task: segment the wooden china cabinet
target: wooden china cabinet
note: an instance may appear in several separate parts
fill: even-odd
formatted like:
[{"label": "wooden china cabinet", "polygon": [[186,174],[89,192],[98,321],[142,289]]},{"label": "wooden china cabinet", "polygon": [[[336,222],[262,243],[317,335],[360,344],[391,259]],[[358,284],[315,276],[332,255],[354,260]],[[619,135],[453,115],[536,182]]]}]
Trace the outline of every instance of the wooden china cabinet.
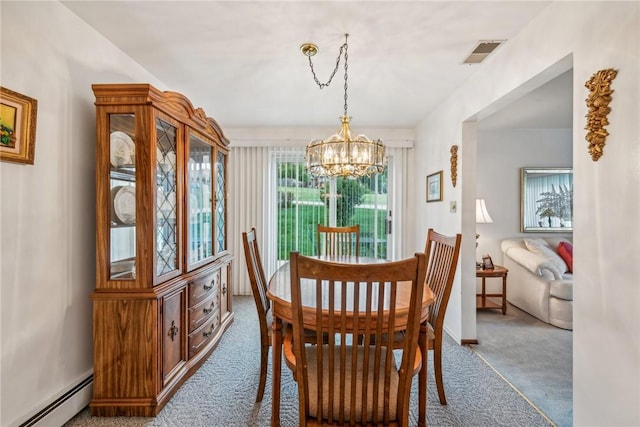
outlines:
[{"label": "wooden china cabinet", "polygon": [[93,302],[94,378],[91,414],[99,416],[155,416],[185,380],[205,361],[233,320],[231,300],[231,255],[227,248],[227,202],[226,198],[228,142],[217,123],[179,93],[160,91],[148,84],[97,84],[92,86],[95,97],[97,137],[96,163],[96,288],[91,297]]}]

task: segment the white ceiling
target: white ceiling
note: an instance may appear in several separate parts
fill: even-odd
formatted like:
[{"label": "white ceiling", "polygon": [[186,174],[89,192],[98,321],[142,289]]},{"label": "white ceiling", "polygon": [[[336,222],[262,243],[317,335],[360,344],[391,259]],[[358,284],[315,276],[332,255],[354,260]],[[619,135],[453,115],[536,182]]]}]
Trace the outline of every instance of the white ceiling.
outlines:
[{"label": "white ceiling", "polygon": [[[413,128],[451,92],[482,66],[461,64],[480,40],[510,40],[550,2],[546,1],[383,1],[367,2],[353,1],[321,1],[192,1],[63,1],[64,5],[166,84],[169,89],[188,95],[195,107],[201,107],[224,127],[337,127],[343,110],[344,80],[342,63],[330,87],[320,90],[314,81],[306,57],[298,50],[303,42],[314,42],[321,49],[313,59],[318,78],[324,82],[332,71],[345,33],[349,33],[349,52],[348,105],[354,128]],[[517,118],[509,118],[523,123],[533,110],[525,106]],[[537,109],[536,123],[540,124],[542,109]],[[571,111],[570,96],[564,108]],[[492,118],[498,123],[503,119],[497,114]],[[511,114],[518,110],[509,108]]]},{"label": "white ceiling", "polygon": [[573,70],[569,70],[540,86],[536,89],[510,103],[495,113],[479,121],[479,130],[513,129],[522,128],[546,128],[550,129],[571,128],[573,112],[572,102],[573,92]]}]

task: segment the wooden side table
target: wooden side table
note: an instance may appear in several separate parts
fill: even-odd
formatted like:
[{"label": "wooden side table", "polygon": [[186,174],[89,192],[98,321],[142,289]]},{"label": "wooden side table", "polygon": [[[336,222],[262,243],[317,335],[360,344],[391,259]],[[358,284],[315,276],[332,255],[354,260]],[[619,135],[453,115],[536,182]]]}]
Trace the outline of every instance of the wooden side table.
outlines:
[{"label": "wooden side table", "polygon": [[[507,279],[508,269],[501,266],[495,265],[493,269],[484,270],[480,268],[476,270],[476,278],[482,278],[482,290],[480,294],[476,294],[477,309],[501,309],[503,315],[506,314],[507,302]],[[486,278],[502,278],[502,294],[497,293],[486,294]],[[488,299],[490,297],[499,297],[503,300],[500,304]]]}]

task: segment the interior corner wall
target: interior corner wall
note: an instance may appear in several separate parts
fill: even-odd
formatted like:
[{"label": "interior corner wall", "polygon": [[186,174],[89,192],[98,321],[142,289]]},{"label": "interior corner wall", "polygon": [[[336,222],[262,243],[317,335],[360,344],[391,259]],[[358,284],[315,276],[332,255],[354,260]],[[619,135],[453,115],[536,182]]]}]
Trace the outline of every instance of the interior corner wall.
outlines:
[{"label": "interior corner wall", "polygon": [[[95,111],[91,83],[148,82],[163,90],[160,82],[58,2],[3,2],[1,6],[1,86],[38,100],[34,166],[0,162],[1,193],[0,198],[0,352],[0,426],[15,426],[22,423],[91,375],[93,363],[92,330],[92,306],[89,296],[95,286]],[[87,397],[68,413],[59,413],[45,425],[60,425],[88,403]]]},{"label": "interior corner wall", "polygon": [[[424,197],[426,175],[439,170],[449,170],[449,146],[457,144],[462,177],[461,188],[476,187],[476,178],[464,172],[476,158],[475,150],[467,148],[460,132],[465,122],[477,119],[479,113],[502,102],[515,91],[532,90],[531,83],[541,76],[550,79],[573,67],[573,148],[574,190],[574,293],[573,370],[574,426],[623,426],[640,425],[640,300],[640,222],[634,219],[640,218],[640,128],[638,124],[640,113],[640,2],[579,1],[575,2],[552,2],[516,36],[483,62],[472,77],[439,105],[420,125],[416,133],[416,166],[413,172],[416,199]],[[463,256],[473,253],[475,226],[474,208],[475,190],[458,192],[446,187],[444,203],[415,203],[416,227],[413,234],[418,240],[429,227],[463,234]],[[586,151],[585,132],[586,98],[588,94],[584,84],[596,71],[608,68],[618,69],[607,129],[609,133],[602,158],[594,163]],[[461,295],[451,295],[445,326],[461,325],[455,332],[464,339],[475,339],[465,334],[476,332],[467,322],[475,317],[474,308],[463,306],[464,296],[475,294],[475,269],[463,260],[461,275]],[[459,215],[450,214],[448,210],[450,198],[457,198]],[[462,319],[450,320],[449,311],[461,313]]]}]

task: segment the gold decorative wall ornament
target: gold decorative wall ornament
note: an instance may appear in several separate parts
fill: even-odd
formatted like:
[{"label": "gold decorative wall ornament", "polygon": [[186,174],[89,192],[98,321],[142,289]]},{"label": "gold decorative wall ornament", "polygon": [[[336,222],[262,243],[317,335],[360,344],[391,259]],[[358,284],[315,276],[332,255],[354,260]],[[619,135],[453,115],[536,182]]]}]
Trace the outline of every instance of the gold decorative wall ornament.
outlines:
[{"label": "gold decorative wall ornament", "polygon": [[457,156],[458,146],[456,145],[452,145],[450,151],[451,155],[450,159],[451,165],[451,178],[452,184],[454,188],[456,187],[457,179]]},{"label": "gold decorative wall ornament", "polygon": [[617,76],[617,71],[613,69],[606,69],[594,73],[590,79],[585,83],[585,87],[589,89],[590,93],[586,100],[586,104],[589,110],[587,114],[586,139],[589,143],[588,148],[593,161],[596,161],[602,156],[606,138],[609,134],[605,128],[609,123],[607,116],[612,109],[608,106],[612,99],[611,95],[614,91],[610,88],[612,80]]}]

